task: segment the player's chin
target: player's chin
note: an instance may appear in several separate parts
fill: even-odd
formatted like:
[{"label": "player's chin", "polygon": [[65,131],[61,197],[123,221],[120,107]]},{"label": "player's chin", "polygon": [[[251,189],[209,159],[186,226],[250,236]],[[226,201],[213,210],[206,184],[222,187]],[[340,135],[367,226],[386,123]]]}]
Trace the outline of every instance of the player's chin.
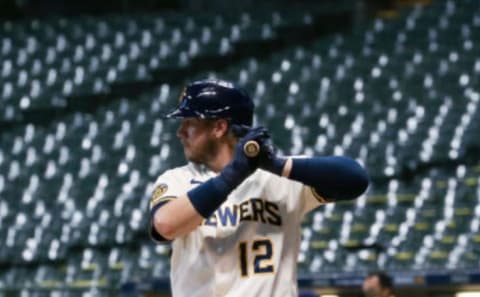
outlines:
[{"label": "player's chin", "polygon": [[183,149],[185,156],[186,156],[190,154],[191,154],[191,148],[189,144],[183,141],[181,142],[182,144]]},{"label": "player's chin", "polygon": [[185,158],[189,161],[196,162],[198,162],[198,158],[194,152],[188,148],[186,147],[184,147],[184,154]]},{"label": "player's chin", "polygon": [[184,150],[184,155],[187,160],[191,161],[191,152],[187,149],[184,147],[183,152]]},{"label": "player's chin", "polygon": [[197,150],[190,150],[184,149],[184,152],[185,156],[188,161],[200,164],[204,164],[205,162],[205,156],[201,151]]},{"label": "player's chin", "polygon": [[201,159],[194,156],[186,155],[185,154],[186,159],[191,162],[195,163],[202,164],[202,160]]}]

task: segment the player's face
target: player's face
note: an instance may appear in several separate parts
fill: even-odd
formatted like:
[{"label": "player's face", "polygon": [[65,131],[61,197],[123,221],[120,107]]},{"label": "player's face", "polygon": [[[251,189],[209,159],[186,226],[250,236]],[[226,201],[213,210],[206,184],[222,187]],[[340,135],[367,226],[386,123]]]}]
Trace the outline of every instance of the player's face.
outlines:
[{"label": "player's face", "polygon": [[211,158],[215,156],[218,150],[218,141],[213,134],[213,126],[211,121],[195,118],[182,119],[180,126],[177,131],[177,136],[180,140],[183,146],[185,156],[187,160],[202,164],[206,164]]}]

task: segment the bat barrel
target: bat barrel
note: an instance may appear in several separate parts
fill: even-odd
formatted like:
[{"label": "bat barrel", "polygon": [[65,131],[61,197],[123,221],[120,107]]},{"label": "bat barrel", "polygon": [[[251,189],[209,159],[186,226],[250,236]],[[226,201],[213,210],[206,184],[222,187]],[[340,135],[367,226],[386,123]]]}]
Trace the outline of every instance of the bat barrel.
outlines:
[{"label": "bat barrel", "polygon": [[252,140],[246,142],[243,148],[243,150],[246,156],[252,158],[252,157],[256,157],[260,151],[260,147],[258,143],[256,141]]}]

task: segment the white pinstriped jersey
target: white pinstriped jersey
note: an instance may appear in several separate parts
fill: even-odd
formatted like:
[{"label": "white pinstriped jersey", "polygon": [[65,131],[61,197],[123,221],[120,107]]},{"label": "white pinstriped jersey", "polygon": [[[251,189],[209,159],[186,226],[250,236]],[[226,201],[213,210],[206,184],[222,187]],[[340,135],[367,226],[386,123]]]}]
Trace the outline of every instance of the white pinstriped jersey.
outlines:
[{"label": "white pinstriped jersey", "polygon": [[[279,296],[286,297],[298,297],[296,265],[301,237],[300,230],[301,219],[310,210],[321,204],[321,200],[310,188],[298,182],[283,178],[263,170],[257,170],[232,192],[216,212],[196,229],[184,237],[173,239],[170,275],[173,297],[212,297],[216,296],[229,297]],[[150,207],[182,195],[215,175],[212,171],[206,170],[204,166],[190,164],[169,170],[157,179]],[[152,238],[158,238],[154,229],[150,226]]]}]

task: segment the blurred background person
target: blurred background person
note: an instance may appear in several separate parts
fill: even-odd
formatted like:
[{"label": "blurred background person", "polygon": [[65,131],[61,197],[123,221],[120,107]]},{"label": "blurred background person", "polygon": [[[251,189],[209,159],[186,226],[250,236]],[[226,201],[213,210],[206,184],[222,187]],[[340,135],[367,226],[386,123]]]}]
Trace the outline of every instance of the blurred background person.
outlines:
[{"label": "blurred background person", "polygon": [[395,297],[393,290],[393,282],[390,276],[383,272],[373,272],[368,275],[364,281],[362,286],[362,290],[364,294],[364,296],[369,297]]}]

